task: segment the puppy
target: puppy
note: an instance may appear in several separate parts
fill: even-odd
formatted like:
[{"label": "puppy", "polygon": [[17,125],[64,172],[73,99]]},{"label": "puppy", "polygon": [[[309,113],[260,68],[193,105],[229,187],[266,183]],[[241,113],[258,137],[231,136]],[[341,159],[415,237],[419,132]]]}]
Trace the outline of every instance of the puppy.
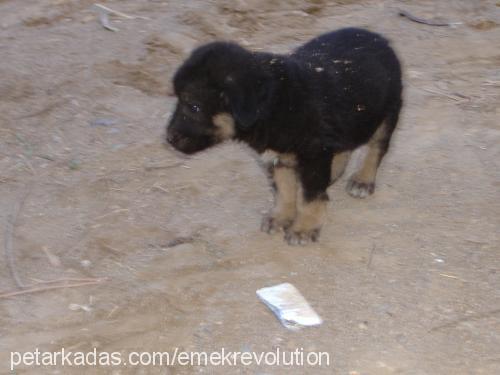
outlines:
[{"label": "puppy", "polygon": [[362,166],[349,180],[346,190],[354,197],[363,198],[373,193],[378,166],[388,149],[391,136],[396,126],[402,103],[402,84],[400,63],[388,41],[380,35],[362,29],[346,28],[319,36],[286,55],[249,51],[236,44],[228,42],[214,42],[197,48],[178,70],[173,79],[174,88],[178,101],[175,111],[167,126],[167,140],[174,148],[187,154],[192,154],[229,139],[243,141],[260,153],[272,149],[277,155],[270,169],[276,193],[276,204],[270,215],[263,220],[262,229],[270,233],[284,228],[286,241],[292,245],[317,241],[326,213],[327,187],[342,175],[352,150],[368,143],[368,151]]}]

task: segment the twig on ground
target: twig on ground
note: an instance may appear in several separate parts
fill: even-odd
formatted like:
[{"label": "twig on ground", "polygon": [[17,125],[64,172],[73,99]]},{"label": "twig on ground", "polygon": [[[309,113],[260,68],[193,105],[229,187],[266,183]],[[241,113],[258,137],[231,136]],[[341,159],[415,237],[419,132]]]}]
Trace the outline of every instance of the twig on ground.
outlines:
[{"label": "twig on ground", "polygon": [[144,165],[144,169],[147,171],[157,170],[162,169],[166,169],[178,167],[183,165],[183,163],[181,162],[175,162],[177,163],[167,164],[162,164],[164,165],[158,164],[159,165],[152,164],[148,165]]},{"label": "twig on ground", "polygon": [[455,279],[460,279],[456,276],[447,274],[441,273],[438,275],[445,277]]},{"label": "twig on ground", "polygon": [[128,15],[124,13],[114,10],[101,4],[95,4],[94,7],[95,8],[99,10],[103,11],[107,13],[113,14],[127,19],[133,19],[138,17]]},{"label": "twig on ground", "polygon": [[419,23],[428,25],[433,26],[450,26],[458,24],[462,24],[459,22],[452,23],[446,22],[442,22],[438,21],[428,20],[421,18],[415,16],[406,11],[402,10],[401,9],[398,13],[400,16],[405,17],[412,21]]},{"label": "twig on ground", "polygon": [[106,244],[101,244],[101,248],[112,253],[112,254],[119,255],[123,254],[123,251],[122,251],[111,246]]},{"label": "twig on ground", "polygon": [[457,319],[447,323],[436,326],[430,329],[428,332],[434,332],[449,328],[452,328],[462,323],[470,321],[475,321],[490,317],[496,315],[500,313],[500,309],[495,309],[493,310],[481,313],[474,314]]},{"label": "twig on ground", "polygon": [[371,267],[372,262],[374,253],[376,248],[376,247],[375,243],[372,247],[367,264],[367,269],[370,269]]},{"label": "twig on ground", "polygon": [[456,101],[460,103],[467,102],[471,100],[470,98],[465,96],[461,94],[451,94],[440,90],[429,88],[422,88],[422,90],[432,93],[436,95],[440,95],[448,98],[452,100]]},{"label": "twig on ground", "polygon": [[463,240],[474,244],[482,245],[487,244],[490,242],[484,241],[479,240],[471,239],[466,238],[466,239]]},{"label": "twig on ground", "polygon": [[121,307],[117,305],[115,305],[112,310],[108,313],[107,318],[108,319],[110,319],[113,314]]},{"label": "twig on ground", "polygon": [[144,19],[149,20],[149,17],[136,16],[132,16],[112,9],[101,4],[94,4],[93,8],[98,12],[99,16],[99,20],[102,26],[106,29],[115,32],[120,30],[110,24],[109,17],[109,13],[126,19]]},{"label": "twig on ground", "polygon": [[158,190],[168,194],[169,192],[168,190],[159,185],[158,181],[157,183],[156,183],[150,188],[153,189]]},{"label": "twig on ground", "polygon": [[45,254],[49,262],[52,266],[59,267],[61,266],[61,262],[58,256],[55,255],[51,252],[47,246],[42,246],[42,250]]},{"label": "twig on ground", "polygon": [[50,161],[56,161],[56,159],[50,155],[44,154],[38,154],[40,155],[35,155],[36,157]]},{"label": "twig on ground", "polygon": [[95,221],[100,220],[109,216],[119,213],[121,213],[131,211],[128,209],[117,209],[108,213],[95,218],[92,220]]},{"label": "twig on ground", "polygon": [[17,206],[12,213],[7,216],[6,225],[4,245],[5,247],[5,254],[8,267],[11,275],[14,280],[17,287],[21,289],[26,287],[22,281],[17,271],[15,264],[15,259],[13,246],[14,238],[15,227],[20,213],[28,196],[31,192],[31,188],[27,188]]},{"label": "twig on ground", "polygon": [[45,107],[39,110],[17,117],[16,120],[24,119],[42,116],[47,114],[53,110],[57,107],[62,105],[66,103],[68,99],[64,99],[56,101],[50,103]]},{"label": "twig on ground", "polygon": [[105,12],[101,10],[98,11],[99,15],[99,20],[102,26],[106,29],[110,31],[116,32],[120,30],[119,29],[111,25],[109,20],[108,13]]},{"label": "twig on ground", "polygon": [[42,287],[26,289],[20,291],[6,292],[0,294],[0,299],[4,298],[8,298],[20,295],[37,293],[51,290],[67,288],[79,287],[89,285],[97,284],[108,280],[105,278],[101,278],[103,279],[98,279],[91,281],[84,282],[71,284],[57,285]]},{"label": "twig on ground", "polygon": [[58,283],[79,282],[91,282],[103,280],[103,278],[62,278],[51,280],[45,280],[33,278],[31,279],[36,282],[38,284],[51,284]]},{"label": "twig on ground", "polygon": [[488,80],[486,81],[481,85],[488,86],[500,86],[500,81]]},{"label": "twig on ground", "polygon": [[190,237],[179,237],[175,238],[167,243],[164,247],[169,248],[177,246],[182,244],[191,243],[197,240],[196,239],[196,238],[192,236],[188,236]]}]

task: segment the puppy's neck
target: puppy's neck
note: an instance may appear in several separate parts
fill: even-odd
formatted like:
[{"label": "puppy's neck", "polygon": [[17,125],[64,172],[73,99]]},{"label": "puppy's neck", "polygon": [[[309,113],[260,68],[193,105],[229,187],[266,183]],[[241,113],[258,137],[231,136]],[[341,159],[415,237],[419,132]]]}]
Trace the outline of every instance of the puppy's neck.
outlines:
[{"label": "puppy's neck", "polygon": [[304,117],[309,113],[306,108],[307,104],[307,94],[308,90],[307,81],[304,75],[303,68],[293,59],[286,55],[281,55],[265,53],[255,53],[254,56],[260,67],[268,72],[273,82],[273,94],[266,105],[269,109],[256,123],[254,127],[243,132],[238,132],[236,138],[247,143],[259,153],[269,150],[280,152],[294,151],[304,143],[302,135],[304,121],[310,121]]}]

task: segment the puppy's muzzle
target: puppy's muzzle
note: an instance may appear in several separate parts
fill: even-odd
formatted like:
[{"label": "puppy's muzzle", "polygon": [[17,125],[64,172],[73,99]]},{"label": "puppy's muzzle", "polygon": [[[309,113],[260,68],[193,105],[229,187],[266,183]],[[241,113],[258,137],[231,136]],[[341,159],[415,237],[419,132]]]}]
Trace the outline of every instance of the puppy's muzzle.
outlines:
[{"label": "puppy's muzzle", "polygon": [[167,134],[166,139],[168,143],[172,145],[176,143],[179,139],[180,138],[179,134],[178,134],[173,131],[167,131]]},{"label": "puppy's muzzle", "polygon": [[172,146],[176,150],[186,154],[191,154],[197,151],[199,147],[197,145],[193,140],[187,137],[181,133],[174,130],[169,130],[166,137],[167,143]]}]

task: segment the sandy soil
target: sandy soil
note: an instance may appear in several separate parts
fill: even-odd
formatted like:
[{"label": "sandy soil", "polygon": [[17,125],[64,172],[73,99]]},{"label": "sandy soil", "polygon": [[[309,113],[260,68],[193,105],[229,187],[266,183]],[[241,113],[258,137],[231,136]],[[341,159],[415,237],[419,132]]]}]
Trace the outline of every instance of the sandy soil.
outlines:
[{"label": "sandy soil", "polygon": [[[496,1],[355,1],[244,0],[232,1],[105,1],[105,5],[139,18],[110,17],[117,33],[102,28],[89,0],[0,0],[0,234],[2,246],[13,234],[7,221],[22,205],[14,227],[12,253],[21,283],[39,286],[40,281],[64,278],[110,278],[104,283],[0,299],[0,373],[8,373],[9,351],[56,350],[62,347],[73,350],[128,351],[136,350],[167,351],[177,347],[187,350],[269,351],[275,348],[329,351],[331,367],[290,370],[298,374],[500,374],[500,238],[500,111],[500,3]],[[320,243],[304,247],[288,247],[279,235],[270,236],[259,232],[260,219],[273,202],[270,187],[253,154],[242,145],[230,144],[184,159],[163,146],[164,127],[176,100],[167,96],[170,76],[192,46],[215,39],[233,39],[251,48],[285,52],[319,33],[346,26],[362,26],[386,34],[393,42],[405,67],[405,108],[392,148],[381,167],[376,194],[365,201],[350,198],[344,190],[346,176],[330,189],[329,215]],[[286,281],[298,287],[325,321],[321,327],[288,332],[256,297],[256,289]],[[25,367],[16,373],[59,373],[170,374],[213,373],[283,374],[291,369],[260,367],[244,368],[135,368],[93,369]],[[462,23],[451,27],[435,27],[415,23],[396,14],[401,7],[419,16]],[[0,292],[17,290],[3,254],[0,266]],[[179,237],[190,237],[188,243],[172,246]]]}]

